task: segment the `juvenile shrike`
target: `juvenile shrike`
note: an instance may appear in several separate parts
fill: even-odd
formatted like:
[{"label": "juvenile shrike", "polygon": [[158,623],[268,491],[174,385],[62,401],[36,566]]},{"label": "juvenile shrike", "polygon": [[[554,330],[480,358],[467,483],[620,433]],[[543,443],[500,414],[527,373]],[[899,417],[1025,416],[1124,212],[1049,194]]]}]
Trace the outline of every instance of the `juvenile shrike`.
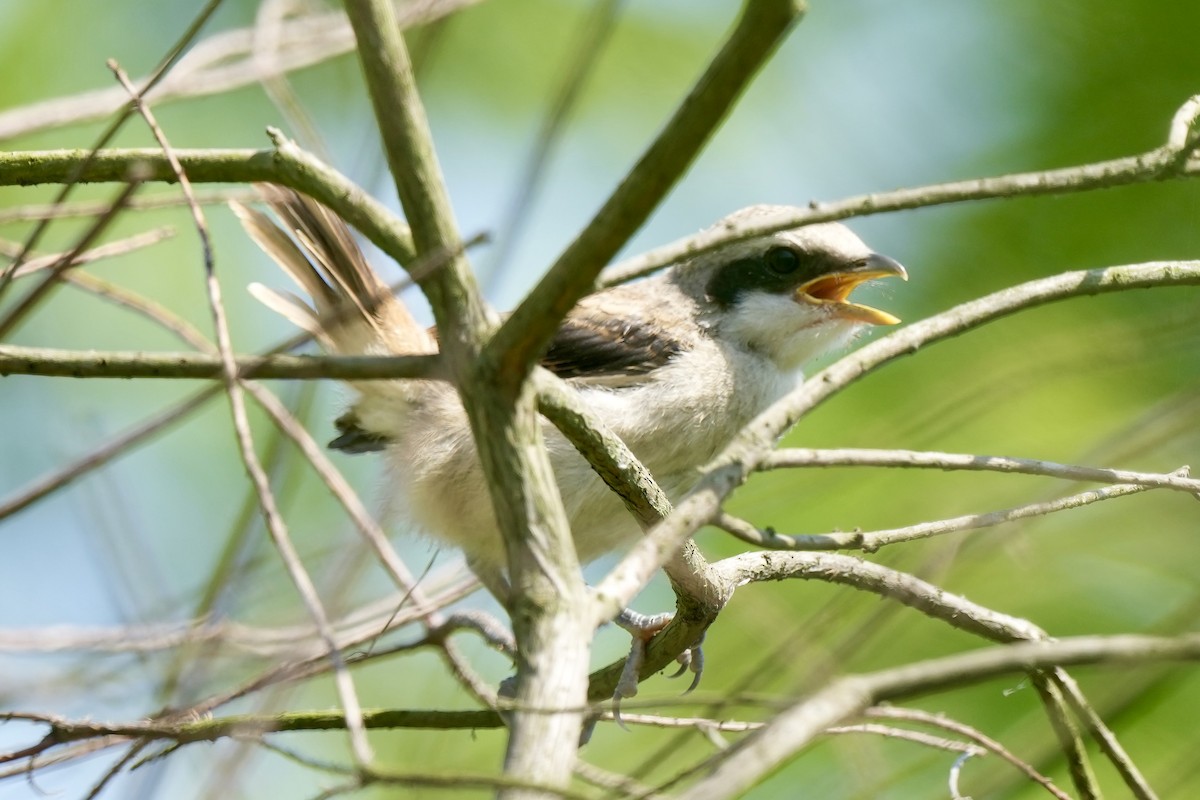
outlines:
[{"label": "juvenile shrike", "polygon": [[[700,469],[749,421],[801,381],[803,363],[847,343],[866,326],[895,324],[899,319],[883,311],[850,302],[848,296],[861,283],[882,277],[908,278],[900,263],[875,253],[843,224],[814,224],[722,247],[678,263],[653,277],[600,291],[581,300],[564,320],[541,363],[579,391],[584,401],[647,467],[670,499],[677,500],[697,482]],[[340,433],[329,446],[346,452],[384,451],[412,517],[427,532],[462,549],[476,573],[500,574],[507,560],[464,410],[452,384],[429,379],[352,383],[358,399],[336,423]],[[250,235],[311,297],[315,307],[257,286],[251,288],[265,303],[311,333],[331,353],[353,355],[423,354],[437,352],[435,335],[419,326],[373,271],[342,220],[312,200],[281,188],[263,187],[264,197],[287,229],[286,233],[260,212],[236,205],[235,210]],[[581,562],[589,561],[639,536],[641,530],[617,498],[554,426],[544,422],[544,434]],[[754,205],[718,222],[763,221],[796,209]]]}]

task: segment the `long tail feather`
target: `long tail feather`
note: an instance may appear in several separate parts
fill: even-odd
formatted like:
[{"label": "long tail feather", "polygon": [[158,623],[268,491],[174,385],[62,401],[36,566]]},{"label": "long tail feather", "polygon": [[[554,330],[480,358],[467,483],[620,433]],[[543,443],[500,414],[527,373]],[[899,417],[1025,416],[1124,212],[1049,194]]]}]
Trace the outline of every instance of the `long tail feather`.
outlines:
[{"label": "long tail feather", "polygon": [[373,270],[343,220],[322,205],[295,192],[275,186],[261,185],[258,192],[285,227],[278,225],[265,214],[235,203],[231,206],[248,234],[312,299],[315,311],[298,299],[260,286],[250,288],[256,298],[300,327],[315,334],[327,350],[347,354],[379,353],[398,354],[432,353],[437,349],[432,336],[419,326],[408,311]]},{"label": "long tail feather", "polygon": [[325,335],[320,320],[315,310],[301,299],[289,292],[277,291],[255,281],[246,288],[255,299],[316,338],[320,338]]}]

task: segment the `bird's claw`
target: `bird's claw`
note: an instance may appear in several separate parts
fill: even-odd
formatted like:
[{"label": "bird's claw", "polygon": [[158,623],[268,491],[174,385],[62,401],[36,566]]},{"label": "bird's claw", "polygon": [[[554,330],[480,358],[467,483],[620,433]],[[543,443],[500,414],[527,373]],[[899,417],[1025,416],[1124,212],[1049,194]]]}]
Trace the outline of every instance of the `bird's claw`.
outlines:
[{"label": "bird's claw", "polygon": [[[620,704],[623,699],[636,696],[638,692],[638,682],[648,643],[653,637],[670,623],[674,615],[669,613],[646,615],[625,608],[614,621],[617,625],[631,634],[632,638],[631,648],[613,695],[613,718],[621,728],[627,730],[620,713]],[[669,677],[676,678],[691,670],[694,677],[684,694],[690,693],[698,686],[703,672],[704,660],[701,646],[703,641],[703,634],[693,646],[676,657],[681,669]]]},{"label": "bird's claw", "polygon": [[680,665],[679,669],[668,677],[677,679],[689,671],[693,674],[692,681],[683,694],[688,694],[698,688],[704,669],[704,656],[702,647],[704,635],[703,633],[693,646],[679,655],[675,661]]}]

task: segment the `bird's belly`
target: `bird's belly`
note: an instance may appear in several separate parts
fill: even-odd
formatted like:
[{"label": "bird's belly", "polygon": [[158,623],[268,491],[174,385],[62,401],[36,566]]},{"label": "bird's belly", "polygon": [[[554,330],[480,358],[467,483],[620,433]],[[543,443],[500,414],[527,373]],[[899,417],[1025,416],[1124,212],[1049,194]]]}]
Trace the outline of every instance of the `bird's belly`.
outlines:
[{"label": "bird's belly", "polygon": [[[672,503],[684,496],[699,480],[701,468],[720,452],[746,423],[795,384],[795,379],[777,372],[747,377],[727,368],[716,371],[690,368],[685,359],[661,380],[620,388],[585,387],[581,393],[587,405],[630,449],[649,470]],[[429,533],[462,549],[471,560],[500,567],[506,563],[505,551],[478,458],[465,424],[449,426],[444,424],[413,425],[414,434],[392,452],[397,479],[407,486],[413,517]],[[574,447],[548,421],[542,427],[580,561],[587,562],[634,540],[642,533],[620,498],[608,488]],[[448,428],[459,432],[454,438],[440,434]],[[454,416],[463,414],[460,406],[454,409]]]}]

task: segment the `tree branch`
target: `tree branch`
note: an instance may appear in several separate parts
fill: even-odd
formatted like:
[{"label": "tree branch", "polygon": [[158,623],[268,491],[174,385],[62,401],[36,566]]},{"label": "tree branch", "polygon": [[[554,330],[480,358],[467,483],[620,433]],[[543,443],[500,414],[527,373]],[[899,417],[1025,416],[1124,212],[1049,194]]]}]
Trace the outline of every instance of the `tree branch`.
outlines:
[{"label": "tree branch", "polygon": [[522,379],[544,351],[564,315],[591,289],[600,270],[641,225],[684,173],[754,76],[806,9],[803,0],[745,0],[736,26],[689,94],[645,153],[593,218],[507,320],[487,348],[489,357],[503,362],[503,372]]},{"label": "tree branch", "polygon": [[[220,357],[208,353],[119,351],[79,351],[0,344],[0,375],[31,375],[47,377],[102,378],[218,379],[221,372]],[[437,378],[441,376],[439,356],[318,356],[273,354],[235,357],[235,362],[240,378],[308,380],[338,379],[350,381],[405,378]]]},{"label": "tree branch", "polygon": [[[505,763],[506,773],[520,780],[555,786],[569,785],[581,731],[591,636],[590,609],[566,515],[541,436],[534,394],[524,380],[526,371],[513,375],[479,354],[495,323],[484,303],[464,255],[453,256],[445,268],[419,280],[433,307],[442,351],[466,410],[507,553],[511,594],[508,604],[518,645],[515,701]],[[349,0],[346,6],[391,170],[419,252],[461,251],[458,234],[406,48],[388,0]],[[548,797],[544,792],[514,789],[504,797]]]},{"label": "tree branch", "polygon": [[716,769],[680,796],[681,800],[716,800],[737,796],[745,789],[764,778],[829,727],[864,712],[870,706],[976,682],[1013,672],[1079,664],[1117,664],[1153,661],[1200,659],[1200,633],[1171,638],[1128,635],[1081,637],[994,647],[865,674],[846,676],[777,715],[768,724],[719,754]]},{"label": "tree branch", "polygon": [[1147,491],[1150,487],[1139,485],[1118,484],[1087,491],[1049,501],[1033,503],[996,511],[918,523],[904,527],[871,531],[838,531],[822,534],[782,535],[772,530],[760,530],[749,524],[723,512],[713,522],[738,538],[756,546],[780,550],[833,550],[856,549],[871,553],[885,546],[963,531],[996,526],[1010,522],[1082,507],[1097,502]]},{"label": "tree branch", "polygon": [[1187,466],[1166,474],[1072,465],[1042,460],[986,455],[860,448],[832,449],[787,448],[774,451],[758,466],[760,470],[792,468],[847,466],[862,466],[974,471],[989,471],[1054,477],[1071,480],[1113,484],[1124,483],[1154,488],[1164,488],[1200,495],[1200,481],[1189,477]]},{"label": "tree branch", "polygon": [[728,244],[814,223],[977,200],[1063,194],[1200,176],[1200,158],[1196,154],[1200,128],[1197,124],[1196,111],[1200,104],[1196,96],[1185,102],[1173,119],[1164,145],[1140,154],[1106,161],[1051,170],[965,180],[856,196],[832,202],[815,202],[791,215],[773,217],[770,223],[750,221],[692,235],[618,263],[603,272],[597,284],[602,287],[621,283]]},{"label": "tree branch", "polygon": [[[152,89],[144,88],[144,96],[158,107],[175,100],[221,94],[249,85],[253,85],[341,56],[354,48],[354,38],[344,12],[336,10],[320,13],[311,13],[282,20],[277,35],[277,49],[268,60],[261,58],[261,39],[256,25],[217,32],[195,43],[173,66]],[[0,112],[0,142],[45,130],[106,118],[127,98],[120,88],[89,90],[75,95],[44,100]],[[428,24],[446,17],[480,0],[439,0],[435,2],[401,3],[397,10],[400,26],[407,28]],[[148,79],[140,78],[133,82],[143,87]]]},{"label": "tree branch", "polygon": [[751,422],[707,468],[704,477],[687,497],[677,504],[674,515],[650,531],[599,584],[596,590],[613,603],[624,603],[636,593],[661,562],[661,554],[670,552],[702,525],[714,520],[724,499],[765,460],[780,435],[823,401],[881,366],[932,344],[961,334],[1018,311],[1070,298],[1155,286],[1200,285],[1200,261],[1160,262],[1070,272],[1021,284],[969,302],[916,323],[865,346],[814,375]]},{"label": "tree branch", "polygon": [[[267,129],[276,147],[264,150],[230,149],[181,149],[173,151],[192,183],[274,183],[303,192],[326,205],[402,266],[412,264],[415,254],[408,227],[388,209],[339,172],[302,150],[276,130]],[[0,152],[0,185],[33,185],[64,182],[73,179],[80,183],[125,182],[133,172],[146,181],[173,183],[177,180],[165,155],[156,149],[113,149],[98,151],[89,161],[87,150],[63,150]]]}]

